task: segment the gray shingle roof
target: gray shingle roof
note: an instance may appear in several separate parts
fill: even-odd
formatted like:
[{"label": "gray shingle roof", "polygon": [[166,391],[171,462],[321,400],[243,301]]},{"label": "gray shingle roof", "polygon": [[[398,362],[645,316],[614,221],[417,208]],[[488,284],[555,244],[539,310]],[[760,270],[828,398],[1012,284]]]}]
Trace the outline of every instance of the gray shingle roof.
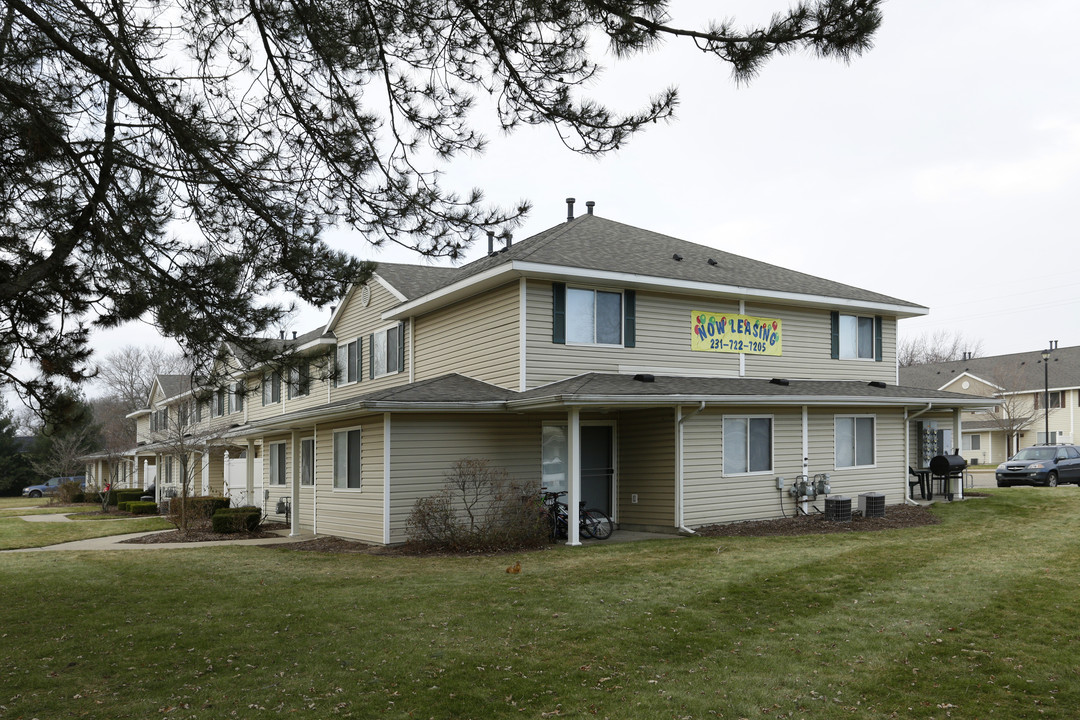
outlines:
[{"label": "gray shingle roof", "polygon": [[790,380],[787,385],[777,384],[771,380],[748,378],[715,378],[654,376],[653,382],[641,382],[631,375],[590,373],[529,390],[518,395],[522,400],[561,396],[625,396],[748,397],[767,397],[771,400],[782,401],[786,398],[809,397],[825,400],[882,400],[933,399],[968,402],[986,400],[972,395],[892,385],[881,387],[862,381],[834,381]]},{"label": "gray shingle roof", "polygon": [[376,268],[375,273],[382,278],[409,300],[422,296],[454,280],[461,272],[463,268],[445,267],[390,263],[379,263]]},{"label": "gray shingle roof", "polygon": [[[966,372],[1010,391],[1036,391],[1044,389],[1044,368],[1040,351],[1028,352],[920,365],[900,368],[900,383],[914,387],[940,388]],[[1049,365],[1049,388],[1067,388],[1080,387],[1080,346],[1055,349],[1051,354]]]},{"label": "gray shingle roof", "polygon": [[[924,309],[917,304],[744,257],[706,246],[591,215],[584,215],[513,245],[509,248],[466,265],[448,283],[457,281],[504,263],[518,261],[664,278],[674,280],[737,286],[769,291],[784,292],[908,306],[914,309]],[[679,262],[672,258],[677,254],[683,258]],[[708,259],[717,263],[710,266]]]},{"label": "gray shingle roof", "polygon": [[172,375],[158,374],[157,380],[167,398],[172,398],[190,391],[191,387],[191,376],[188,374],[180,374]]}]

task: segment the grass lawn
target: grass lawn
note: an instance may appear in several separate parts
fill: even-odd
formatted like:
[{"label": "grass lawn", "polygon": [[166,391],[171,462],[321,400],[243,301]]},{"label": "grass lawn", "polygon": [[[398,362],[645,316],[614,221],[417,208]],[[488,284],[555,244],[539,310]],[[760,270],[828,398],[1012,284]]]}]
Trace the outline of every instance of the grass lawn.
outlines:
[{"label": "grass lawn", "polygon": [[[693,539],[568,548],[495,557],[443,558],[316,554],[252,547],[90,553],[0,554],[0,716],[112,718],[730,718],[1075,718],[1080,698],[1080,489],[1070,488],[991,490],[991,497],[935,507],[943,524],[897,531],[800,537]],[[504,571],[519,559],[521,575]]]},{"label": "grass lawn", "polygon": [[164,519],[157,517],[135,518],[128,516],[124,519],[111,522],[29,522],[13,516],[0,516],[0,550],[37,547],[84,539],[136,532],[170,529],[174,527]]}]

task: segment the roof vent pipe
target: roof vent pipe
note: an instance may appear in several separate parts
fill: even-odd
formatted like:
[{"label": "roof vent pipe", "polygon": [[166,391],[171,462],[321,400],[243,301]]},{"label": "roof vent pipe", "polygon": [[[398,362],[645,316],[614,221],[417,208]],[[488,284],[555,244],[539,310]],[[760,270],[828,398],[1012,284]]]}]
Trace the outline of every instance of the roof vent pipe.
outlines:
[{"label": "roof vent pipe", "polygon": [[507,231],[506,235],[505,248],[507,249],[511,247],[513,239],[513,234]]},{"label": "roof vent pipe", "polygon": [[595,202],[590,200],[586,202],[587,212],[588,215],[593,215],[594,213]]},{"label": "roof vent pipe", "polygon": [[574,219],[574,204],[576,200],[572,197],[566,198],[567,208],[567,221],[569,222]]},{"label": "roof vent pipe", "polygon": [[292,331],[292,339],[295,340],[297,336],[297,331]]},{"label": "roof vent pipe", "polygon": [[281,329],[283,330],[280,330],[280,339],[283,340],[285,339],[285,330]]},{"label": "roof vent pipe", "polygon": [[488,243],[488,255],[492,255],[494,252],[494,231],[488,229],[487,233]]}]

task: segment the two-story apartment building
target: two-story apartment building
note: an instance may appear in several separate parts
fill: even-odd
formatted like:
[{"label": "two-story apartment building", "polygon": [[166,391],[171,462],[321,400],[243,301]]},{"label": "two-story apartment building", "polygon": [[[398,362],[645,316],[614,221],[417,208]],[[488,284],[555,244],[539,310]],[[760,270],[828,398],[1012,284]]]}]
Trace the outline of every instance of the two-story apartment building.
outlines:
[{"label": "two-story apartment building", "polygon": [[1042,443],[1074,443],[1080,415],[1080,346],[1051,349],[1045,362],[1041,350],[1004,355],[972,358],[900,368],[899,379],[905,385],[1000,398],[1000,405],[962,416],[962,439],[956,446],[969,461],[995,464],[1003,462],[1021,448]]},{"label": "two-story apartment building", "polygon": [[205,489],[224,488],[271,507],[288,498],[296,527],[385,545],[406,540],[406,520],[417,499],[439,491],[449,466],[462,457],[484,458],[539,488],[567,490],[572,511],[580,498],[607,511],[622,528],[657,530],[690,529],[711,523],[774,517],[795,508],[777,481],[828,472],[834,494],[884,493],[891,504],[906,500],[908,468],[920,440],[910,434],[914,418],[959,426],[961,412],[994,402],[962,393],[897,386],[896,322],[928,311],[915,304],[601,218],[590,212],[457,269],[383,263],[368,283],[352,287],[323,328],[282,342],[311,360],[282,374],[229,355],[235,379],[227,387],[155,395],[139,424],[147,429],[142,454],[167,451],[147,423],[188,403],[188,421],[202,402],[223,410],[199,453]]}]

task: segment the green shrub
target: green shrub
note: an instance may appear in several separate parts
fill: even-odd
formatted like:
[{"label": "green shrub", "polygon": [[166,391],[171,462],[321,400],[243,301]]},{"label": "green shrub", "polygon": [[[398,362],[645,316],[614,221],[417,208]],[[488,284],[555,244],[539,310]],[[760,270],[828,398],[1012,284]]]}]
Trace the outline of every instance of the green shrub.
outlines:
[{"label": "green shrub", "polygon": [[127,507],[127,511],[133,514],[157,514],[158,510],[157,503],[150,501],[131,501],[124,503]]},{"label": "green shrub", "polygon": [[118,502],[117,496],[118,490],[113,489],[108,491],[107,493],[103,492],[99,492],[95,494],[95,502],[101,504],[107,494],[107,505],[112,506],[116,506]]},{"label": "green shrub", "polygon": [[179,529],[190,529],[194,527],[209,528],[211,519],[215,512],[221,509],[229,507],[230,499],[223,497],[203,496],[185,498],[177,497],[172,498],[169,504],[169,520]]},{"label": "green shrub", "polygon": [[131,504],[127,501],[119,501],[117,504],[118,511],[123,512],[129,512],[128,506]]},{"label": "green shrub", "polygon": [[218,509],[211,518],[211,525],[214,532],[223,533],[254,532],[259,526],[262,515],[259,508],[252,506]]},{"label": "green shrub", "polygon": [[81,504],[87,502],[87,497],[85,492],[80,491],[73,494],[71,502],[75,504]]},{"label": "green shrub", "polygon": [[119,508],[119,503],[127,501],[140,501],[142,496],[145,494],[144,490],[138,488],[132,489],[119,489],[115,491],[117,498],[117,503]]}]

